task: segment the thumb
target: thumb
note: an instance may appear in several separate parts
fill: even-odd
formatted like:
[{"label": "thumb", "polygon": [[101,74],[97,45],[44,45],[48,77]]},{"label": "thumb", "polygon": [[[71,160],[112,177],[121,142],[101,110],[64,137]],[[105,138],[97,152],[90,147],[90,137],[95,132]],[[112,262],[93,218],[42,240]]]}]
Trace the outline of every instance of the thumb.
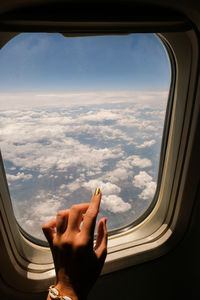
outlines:
[{"label": "thumb", "polygon": [[105,260],[107,253],[107,245],[108,235],[106,225],[107,218],[103,218],[98,222],[97,229],[97,235],[96,244],[94,250],[98,258],[104,258],[104,260]]}]

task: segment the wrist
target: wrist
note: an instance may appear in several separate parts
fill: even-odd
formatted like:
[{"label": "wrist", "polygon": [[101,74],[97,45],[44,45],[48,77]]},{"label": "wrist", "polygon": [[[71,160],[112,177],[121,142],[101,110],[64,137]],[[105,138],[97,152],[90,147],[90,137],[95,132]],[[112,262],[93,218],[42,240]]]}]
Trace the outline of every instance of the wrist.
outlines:
[{"label": "wrist", "polygon": [[76,293],[72,287],[65,284],[59,283],[58,282],[55,286],[55,288],[60,292],[58,293],[62,296],[67,296],[71,298],[73,300],[83,300],[79,298]]}]

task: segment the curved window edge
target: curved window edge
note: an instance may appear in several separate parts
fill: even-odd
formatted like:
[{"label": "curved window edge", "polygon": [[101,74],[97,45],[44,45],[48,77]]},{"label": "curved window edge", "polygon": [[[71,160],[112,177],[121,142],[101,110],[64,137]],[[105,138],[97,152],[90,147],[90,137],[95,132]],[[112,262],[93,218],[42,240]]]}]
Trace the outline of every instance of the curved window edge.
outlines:
[{"label": "curved window edge", "polygon": [[[173,106],[168,137],[166,152],[162,175],[162,179],[157,203],[149,216],[139,224],[126,232],[122,232],[109,237],[108,254],[102,274],[108,273],[158,257],[171,249],[183,236],[187,228],[194,199],[195,188],[190,197],[190,201],[187,201],[188,194],[185,191],[188,186],[187,178],[192,171],[190,164],[190,160],[195,130],[191,131],[198,119],[197,114],[200,105],[196,100],[195,95],[196,78],[198,62],[198,45],[195,32],[191,30],[186,32],[161,34],[161,36],[169,46],[174,55],[176,64],[176,80],[175,87],[171,92],[171,96],[173,92]],[[24,292],[38,292],[42,291],[50,285],[54,280],[55,274],[52,262],[52,257],[48,248],[36,245],[26,239],[21,233],[17,226],[13,213],[2,161],[1,159],[0,178],[0,186],[1,224],[0,239],[3,246],[4,252],[0,259],[2,266],[6,265],[7,271],[1,274],[5,281],[9,281],[9,285],[14,287],[20,289],[15,278],[20,275],[20,281]],[[198,109],[194,109],[195,104]],[[9,263],[5,261],[9,259]]]}]

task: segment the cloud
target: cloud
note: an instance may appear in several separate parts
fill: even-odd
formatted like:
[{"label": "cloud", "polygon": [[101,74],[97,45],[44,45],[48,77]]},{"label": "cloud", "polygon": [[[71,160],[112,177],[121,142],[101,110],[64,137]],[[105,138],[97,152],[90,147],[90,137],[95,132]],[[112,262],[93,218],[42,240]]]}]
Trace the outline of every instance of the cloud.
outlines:
[{"label": "cloud", "polygon": [[150,176],[147,172],[143,171],[140,171],[138,175],[134,176],[133,182],[134,186],[139,187],[137,188],[142,188],[146,186],[146,185],[152,181],[152,176]]},{"label": "cloud", "polygon": [[120,213],[125,212],[131,209],[131,204],[127,202],[124,202],[123,199],[116,195],[109,195],[107,196],[103,196],[102,198],[101,207],[105,210],[107,210],[113,213]]},{"label": "cloud", "polygon": [[134,166],[137,167],[142,168],[146,168],[152,166],[152,162],[149,159],[145,158],[141,158],[140,156],[136,155],[131,155],[124,159],[119,161],[117,164],[117,167],[120,168],[132,169]]},{"label": "cloud", "polygon": [[66,190],[66,191],[71,193],[77,190],[81,187],[82,180],[79,178],[78,177],[75,181],[68,184],[62,184],[60,187],[61,190]]},{"label": "cloud", "polygon": [[69,107],[75,105],[84,105],[86,106],[90,104],[116,103],[126,102],[136,103],[138,108],[150,107],[149,106],[157,109],[158,107],[165,108],[167,100],[168,95],[168,91],[103,91],[96,92],[78,92],[56,93],[0,93],[0,106],[2,110],[10,109],[14,110],[23,109],[38,108]]},{"label": "cloud", "polygon": [[57,212],[58,211],[60,207],[60,203],[59,200],[55,199],[47,199],[47,200],[40,202],[39,202],[34,205],[33,206],[31,210],[32,210],[32,215],[31,219],[38,220],[41,222],[44,222],[51,218],[56,216]]},{"label": "cloud", "polygon": [[156,182],[152,182],[154,181],[147,183],[145,189],[141,192],[143,193],[139,194],[139,198],[143,199],[144,200],[153,199],[154,195],[155,195],[156,187],[156,185],[157,187]]},{"label": "cloud", "polygon": [[125,202],[122,198],[117,195],[121,192],[121,188],[117,186],[117,185],[110,182],[104,182],[100,180],[91,180],[88,182],[83,184],[82,186],[94,192],[94,191],[96,187],[100,187],[103,197],[102,195],[101,207],[104,211],[105,210],[109,211],[113,213],[120,213],[125,212],[131,209],[131,204],[127,202]]},{"label": "cloud", "polygon": [[121,119],[116,122],[118,124],[116,125],[122,126],[128,128],[132,128],[138,131],[143,132],[149,132],[151,131],[156,132],[161,129],[160,125],[160,121],[159,119],[159,123],[157,119],[147,120],[145,120],[144,117],[137,118],[131,114],[130,114],[128,118],[123,118],[123,115]]},{"label": "cloud", "polygon": [[96,179],[94,180],[90,180],[89,182],[85,182],[82,186],[91,191],[94,192],[95,188],[99,187],[104,195],[119,194],[121,190],[121,188],[114,184],[110,182],[104,182],[100,180]]},{"label": "cloud", "polygon": [[143,142],[143,144],[137,145],[136,144],[136,148],[143,148],[150,147],[156,143],[156,142],[153,138],[153,140]]},{"label": "cloud", "polygon": [[87,125],[89,124],[80,126],[80,131],[78,132],[86,132],[90,134],[94,134],[94,132],[97,132],[98,134],[98,139],[100,138],[107,141],[118,139],[122,139],[125,141],[127,141],[133,143],[134,140],[133,137],[128,136],[128,134],[124,131],[120,129],[115,127],[115,125],[110,126],[104,125],[105,126],[101,125],[96,126],[94,125]]},{"label": "cloud", "polygon": [[138,175],[134,176],[133,183],[134,186],[138,188],[144,188],[142,192],[142,193],[139,194],[139,198],[144,199],[142,200],[152,199],[155,193],[156,187],[156,182],[152,181],[152,176],[150,176],[147,172],[143,171],[140,171]]},{"label": "cloud", "polygon": [[114,113],[110,110],[101,109],[101,110],[94,113],[94,110],[90,111],[84,115],[80,118],[80,121],[89,121],[100,122],[104,122],[106,120],[117,120],[121,118],[120,113]]},{"label": "cloud", "polygon": [[[61,132],[59,127],[52,130],[50,127],[44,135],[44,132],[38,133],[38,140],[34,141],[34,137],[32,140],[32,126],[30,129],[30,135],[27,131],[27,128],[24,123],[24,128],[20,128],[20,134],[17,133],[14,127],[5,138],[2,142],[3,155],[5,159],[13,163],[13,165],[20,167],[21,170],[30,169],[34,169],[39,170],[40,173],[46,173],[53,168],[59,170],[66,170],[71,167],[81,165],[85,168],[92,170],[93,169],[95,170],[97,165],[100,169],[106,164],[105,160],[119,158],[124,154],[119,148],[110,148],[106,147],[102,148],[96,148],[89,145],[84,145],[77,140],[70,137],[67,137]],[[26,141],[24,140],[24,136],[26,137]],[[21,135],[23,136],[21,140]]]},{"label": "cloud", "polygon": [[122,181],[128,180],[128,178],[133,176],[133,171],[131,171],[125,168],[117,168],[113,170],[109,172],[108,172],[103,176],[105,180],[109,180],[110,182],[114,182],[114,183]]},{"label": "cloud", "polygon": [[25,181],[30,179],[34,176],[31,174],[24,174],[23,172],[19,172],[15,175],[9,174],[7,174],[7,178],[9,182],[18,180],[22,180]]},{"label": "cloud", "polygon": [[[141,94],[125,92],[117,94],[118,93],[97,93],[48,95],[33,96],[33,108],[27,107],[24,95],[19,101],[19,108],[15,104],[15,96],[12,100],[13,106],[10,110],[0,110],[1,118],[0,117],[1,134],[0,139],[3,157],[8,171],[8,178],[10,185],[11,195],[20,211],[19,218],[28,231],[35,232],[40,231],[40,224],[57,213],[57,210],[67,205],[71,206],[77,195],[83,193],[82,199],[87,201],[90,190],[93,194],[96,187],[100,187],[103,193],[102,202],[103,213],[108,214],[108,212],[121,213],[134,209],[137,217],[137,211],[134,206],[134,202],[127,203],[123,200],[132,198],[126,193],[138,194],[137,188],[142,189],[139,198],[146,200],[153,196],[156,184],[149,174],[153,162],[150,153],[145,157],[141,149],[153,145],[162,125],[160,118],[156,119],[153,96],[146,95],[149,103],[144,104]],[[18,199],[20,188],[26,191],[26,199]],[[89,105],[97,95],[100,105]],[[20,110],[20,101],[23,102],[24,107]],[[81,105],[75,106],[79,101],[84,100]],[[18,190],[15,190],[17,180],[22,180],[18,182]],[[123,220],[127,222],[126,213]],[[123,100],[127,102],[122,104],[122,95]],[[26,186],[22,182],[26,180]],[[43,193],[38,190],[42,188]],[[40,185],[35,190],[36,185]],[[157,99],[161,96],[157,95]]]},{"label": "cloud", "polygon": [[30,199],[21,203],[17,210],[18,212],[20,209],[20,213],[17,213],[17,219],[19,223],[25,231],[32,235],[36,237],[44,240],[45,239],[41,229],[42,224],[51,219],[56,217],[56,215],[58,211],[61,207],[61,202],[56,195],[54,195],[45,191],[40,191],[37,198],[35,199]]},{"label": "cloud", "polygon": [[139,156],[134,155],[130,157],[131,159],[131,164],[132,166],[136,166],[140,168],[146,168],[152,166],[152,162],[148,159],[146,158],[142,158]]}]

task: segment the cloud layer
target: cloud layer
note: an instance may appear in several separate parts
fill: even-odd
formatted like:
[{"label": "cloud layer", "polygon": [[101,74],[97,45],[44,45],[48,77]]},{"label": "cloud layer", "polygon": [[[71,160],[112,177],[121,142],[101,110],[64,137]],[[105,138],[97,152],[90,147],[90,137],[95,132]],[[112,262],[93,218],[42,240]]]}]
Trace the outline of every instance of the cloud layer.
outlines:
[{"label": "cloud layer", "polygon": [[[154,195],[156,187],[156,181],[164,114],[164,108],[166,101],[166,93],[152,93],[141,95],[136,93],[124,92],[124,102],[118,102],[123,95],[111,93],[99,93],[96,104],[90,104],[92,95],[82,95],[82,99],[88,97],[88,103],[83,105],[75,105],[79,96],[61,95],[56,96],[62,102],[61,106],[53,104],[56,97],[40,95],[40,99],[44,98],[43,105],[36,106],[37,102],[31,107],[27,108],[27,103],[32,101],[32,96],[25,101],[22,97],[19,107],[14,106],[0,111],[1,117],[0,121],[1,131],[0,141],[12,198],[17,218],[22,227],[30,233],[43,238],[40,227],[45,220],[56,215],[57,210],[69,207],[74,203],[88,201],[96,187],[100,187],[103,193],[101,210],[101,214],[109,218],[108,225],[110,229],[125,225],[138,217],[148,206]],[[50,98],[50,107],[46,107]],[[135,95],[131,103],[129,99]],[[64,102],[68,103],[65,107]],[[74,105],[68,105],[74,102]]]}]

